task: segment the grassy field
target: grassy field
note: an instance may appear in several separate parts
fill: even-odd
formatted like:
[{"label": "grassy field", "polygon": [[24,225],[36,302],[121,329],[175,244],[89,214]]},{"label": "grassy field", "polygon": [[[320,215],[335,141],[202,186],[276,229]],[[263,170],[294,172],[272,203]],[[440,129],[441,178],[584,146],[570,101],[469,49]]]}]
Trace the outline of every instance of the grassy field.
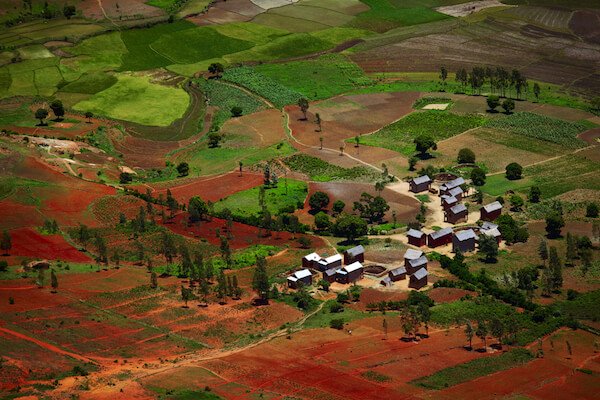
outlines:
[{"label": "grassy field", "polygon": [[442,140],[453,136],[473,128],[481,126],[485,123],[486,118],[478,115],[460,115],[454,114],[444,111],[424,111],[413,113],[392,124],[385,127],[373,134],[367,135],[361,137],[361,143],[365,145],[385,148],[396,151],[408,156],[414,154],[415,150],[413,139],[420,135],[428,135],[436,140]]},{"label": "grassy field", "polygon": [[446,368],[429,376],[412,381],[412,384],[429,389],[439,390],[449,387],[500,371],[512,368],[526,363],[534,359],[533,355],[528,350],[517,348],[509,351],[498,356],[490,356],[470,361],[466,363]]},{"label": "grassy field", "polygon": [[260,65],[255,68],[257,72],[270,78],[288,88],[300,93],[310,100],[323,99],[361,87],[372,82],[357,65],[340,55],[327,55],[314,60],[301,61],[277,64],[266,64]]},{"label": "grassy field", "polygon": [[[303,204],[309,188],[305,182],[289,179],[280,179],[278,187],[265,189],[265,200],[268,210],[274,215],[278,214],[281,209],[289,207],[297,208]],[[221,201],[215,203],[214,208],[217,212],[227,208],[235,215],[246,216],[258,215],[261,210],[258,202],[259,188],[253,188],[232,195]]]},{"label": "grassy field", "polygon": [[321,182],[335,181],[339,180],[346,181],[362,181],[371,182],[379,178],[380,174],[370,168],[362,167],[345,168],[328,163],[318,158],[302,154],[297,154],[282,160],[292,170],[308,175],[311,180]]},{"label": "grassy field", "polygon": [[370,7],[370,10],[360,14],[351,22],[351,26],[359,28],[371,30],[379,32],[383,32],[397,27],[415,25],[451,18],[428,7],[440,5],[440,3],[448,3],[443,1],[428,1],[422,2],[411,0],[407,1],[393,0],[361,0]]},{"label": "grassy field", "polygon": [[134,76],[119,74],[117,83],[107,89],[98,93],[88,100],[83,101],[75,105],[74,109],[82,112],[91,111],[95,114],[152,126],[167,126],[184,114],[189,104],[189,97],[187,93],[180,89],[151,83],[148,77],[140,76]]}]

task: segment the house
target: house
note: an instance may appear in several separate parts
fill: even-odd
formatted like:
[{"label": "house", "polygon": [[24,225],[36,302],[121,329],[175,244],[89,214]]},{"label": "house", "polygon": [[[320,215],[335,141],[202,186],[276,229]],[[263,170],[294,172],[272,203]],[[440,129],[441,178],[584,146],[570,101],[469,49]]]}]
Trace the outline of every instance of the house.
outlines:
[{"label": "house", "polygon": [[342,264],[342,257],[340,254],[336,254],[326,258],[322,258],[317,262],[316,266],[320,271],[324,271],[328,269],[340,267]]},{"label": "house", "polygon": [[502,209],[502,204],[498,201],[494,202],[482,207],[480,210],[480,219],[486,221],[493,221],[501,215]]},{"label": "house", "polygon": [[418,177],[417,177],[410,180],[409,183],[410,191],[414,193],[418,193],[426,191],[428,191],[432,183],[432,181],[430,177],[426,175]]},{"label": "house", "polygon": [[381,285],[387,287],[391,287],[393,283],[390,277],[389,276],[384,278],[380,281],[380,283]]},{"label": "house", "polygon": [[469,229],[455,232],[452,239],[453,248],[453,252],[457,252],[459,251],[462,253],[473,251],[475,250],[476,243],[478,238],[473,229]]},{"label": "house", "polygon": [[418,290],[427,285],[428,273],[428,272],[425,268],[421,268],[423,269],[420,269],[410,276],[408,287],[410,288]]},{"label": "house", "polygon": [[322,276],[324,280],[330,283],[335,282],[337,273],[337,268],[332,268],[322,272]]},{"label": "house", "polygon": [[405,252],[404,259],[404,266],[408,268],[409,266],[409,261],[411,260],[415,260],[419,258],[424,254],[422,251],[413,249],[409,249]]},{"label": "house", "polygon": [[349,265],[355,262],[364,262],[364,254],[365,250],[363,246],[359,245],[345,251],[344,254],[344,263],[345,265]]},{"label": "house", "polygon": [[445,220],[449,223],[455,224],[461,221],[467,222],[468,216],[468,211],[466,207],[463,203],[460,203],[446,210],[445,215]]},{"label": "house", "polygon": [[351,264],[343,267],[337,270],[336,277],[337,282],[341,283],[345,283],[347,284],[352,283],[362,278],[364,270],[363,265],[359,262],[355,262]]},{"label": "house", "polygon": [[313,252],[313,253],[307,255],[303,257],[302,262],[302,267],[305,268],[318,268],[317,264],[320,259],[321,261],[321,257],[318,254]]},{"label": "house", "polygon": [[460,177],[453,180],[440,185],[440,196],[443,195],[448,195],[450,190],[465,184],[465,180],[461,177]]},{"label": "house", "polygon": [[464,193],[463,189],[459,186],[453,188],[448,191],[448,195],[454,197],[459,201],[461,201],[463,197]]},{"label": "house", "polygon": [[459,203],[459,201],[456,197],[448,195],[444,195],[442,196],[441,197],[441,204],[444,211],[445,211]]},{"label": "house", "polygon": [[481,225],[480,229],[480,233],[481,235],[490,236],[494,237],[499,244],[501,240],[501,233],[499,230],[499,226],[496,224],[486,221]]},{"label": "house", "polygon": [[407,270],[407,274],[410,275],[414,274],[417,271],[423,268],[427,269],[427,264],[428,260],[427,260],[426,256],[423,255],[417,259],[409,260]]},{"label": "house", "polygon": [[407,272],[406,268],[403,266],[394,269],[388,272],[388,278],[392,280],[390,281],[396,282],[394,281],[402,280],[406,279]]},{"label": "house", "polygon": [[297,289],[300,285],[307,286],[312,284],[312,273],[308,269],[304,269],[295,272],[287,278],[288,287],[290,288]]},{"label": "house", "polygon": [[428,247],[433,248],[451,243],[452,241],[452,229],[448,227],[449,228],[444,228],[438,231],[430,233],[428,236]]},{"label": "house", "polygon": [[420,247],[424,246],[426,243],[426,235],[421,231],[414,229],[409,229],[407,232],[408,243],[411,245],[415,246]]}]

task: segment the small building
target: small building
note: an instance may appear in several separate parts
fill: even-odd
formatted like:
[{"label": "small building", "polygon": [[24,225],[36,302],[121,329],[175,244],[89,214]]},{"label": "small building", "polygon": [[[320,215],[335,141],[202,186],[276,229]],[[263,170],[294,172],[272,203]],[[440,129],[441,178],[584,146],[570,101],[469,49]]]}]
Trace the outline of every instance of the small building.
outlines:
[{"label": "small building", "polygon": [[419,258],[425,254],[420,250],[412,249],[407,249],[404,255],[404,266],[408,269],[410,260],[415,260]]},{"label": "small building", "polygon": [[468,218],[468,211],[466,207],[463,203],[460,203],[446,210],[445,214],[445,218],[446,222],[454,224],[464,220],[465,223]]},{"label": "small building", "polygon": [[445,195],[441,196],[441,205],[444,211],[445,211],[458,204],[460,202],[459,201],[456,197],[448,195]]},{"label": "small building", "polygon": [[345,265],[349,265],[355,262],[364,262],[364,256],[365,250],[363,246],[359,245],[347,250],[343,253],[344,255],[344,263]]},{"label": "small building", "polygon": [[321,258],[318,254],[313,252],[313,253],[307,255],[303,257],[302,262],[302,267],[305,268],[318,268],[317,264]]},{"label": "small building", "polygon": [[410,275],[414,274],[417,271],[423,268],[427,269],[427,265],[428,261],[425,255],[423,255],[417,259],[411,260],[407,263],[409,264],[406,269],[407,269],[407,274]]},{"label": "small building", "polygon": [[426,286],[427,286],[428,280],[428,273],[427,269],[423,268],[421,269],[420,269],[410,276],[408,287],[410,288],[418,290]]},{"label": "small building", "polygon": [[465,184],[465,180],[461,177],[460,177],[453,180],[440,185],[440,196],[443,195],[448,195],[450,190]]},{"label": "small building", "polygon": [[493,221],[498,218],[501,214],[502,210],[502,204],[498,201],[494,202],[484,206],[480,210],[480,219],[486,221]]},{"label": "small building", "polygon": [[474,251],[476,246],[477,240],[477,236],[472,228],[454,233],[452,240],[453,246],[453,253],[459,251],[462,253]]},{"label": "small building", "polygon": [[307,286],[312,284],[312,273],[308,269],[304,269],[295,272],[287,278],[288,287],[290,288],[297,289],[301,284]]},{"label": "small building", "polygon": [[415,246],[420,247],[424,246],[426,243],[426,236],[422,231],[414,229],[409,229],[407,232],[408,243],[411,245]]},{"label": "small building", "polygon": [[322,258],[317,262],[316,266],[320,271],[324,271],[328,269],[341,267],[342,263],[342,257],[340,254],[336,254],[329,257],[323,258]]},{"label": "small building", "polygon": [[331,283],[335,282],[337,273],[337,268],[332,268],[322,272],[322,276],[324,280],[330,283]]},{"label": "small building", "polygon": [[388,278],[393,282],[406,279],[407,272],[406,267],[402,266],[389,271],[388,274]]},{"label": "small building", "polygon": [[491,222],[486,221],[481,225],[480,230],[480,234],[482,235],[494,237],[498,243],[500,243],[502,239],[501,238],[501,232],[499,231],[499,227],[498,225]]},{"label": "small building", "polygon": [[449,228],[444,228],[438,231],[430,233],[428,236],[428,247],[433,248],[448,244],[452,242],[452,229],[448,227]]},{"label": "small building", "polygon": [[338,269],[336,275],[336,282],[343,283],[347,284],[352,283],[362,278],[364,271],[363,265],[359,262],[356,262]]},{"label": "small building", "polygon": [[418,193],[422,192],[427,191],[429,190],[432,183],[431,179],[428,175],[424,175],[411,179],[409,182],[410,191],[414,193]]},{"label": "small building", "polygon": [[458,186],[448,190],[448,195],[454,197],[459,201],[461,201],[463,197],[464,193],[463,189],[459,186]]},{"label": "small building", "polygon": [[381,285],[387,287],[391,287],[393,283],[393,282],[389,276],[388,276],[384,278],[380,281],[380,283]]}]

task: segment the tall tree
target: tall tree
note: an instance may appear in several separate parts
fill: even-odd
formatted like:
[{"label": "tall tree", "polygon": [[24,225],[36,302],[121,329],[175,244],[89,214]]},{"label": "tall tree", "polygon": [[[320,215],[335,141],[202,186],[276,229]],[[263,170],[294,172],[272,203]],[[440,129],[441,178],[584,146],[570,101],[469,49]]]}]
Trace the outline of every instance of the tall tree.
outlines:
[{"label": "tall tree", "polygon": [[440,68],[440,72],[439,76],[442,88],[442,90],[446,91],[445,90],[446,86],[446,82],[448,75],[448,71],[446,67],[445,66],[441,66]]},{"label": "tall tree", "polygon": [[536,81],[533,86],[533,91],[537,102],[538,100],[539,102],[539,97],[541,92],[541,88],[539,84]]},{"label": "tall tree", "polygon": [[170,234],[163,230],[161,240],[162,249],[162,253],[168,263],[172,263],[175,256],[176,256],[177,250],[173,238]]},{"label": "tall tree", "polygon": [[65,112],[63,104],[61,100],[56,99],[51,102],[49,106],[54,114],[57,120],[61,120],[64,116]]},{"label": "tall tree", "polygon": [[8,231],[4,230],[0,239],[0,248],[3,252],[4,255],[8,255],[10,251],[12,248],[12,242],[11,237]]},{"label": "tall tree", "polygon": [[485,321],[481,320],[480,319],[477,323],[477,327],[475,332],[476,336],[482,340],[484,344],[484,351],[487,351],[487,345],[488,327]]},{"label": "tall tree", "polygon": [[472,340],[475,332],[472,323],[469,321],[466,322],[466,323],[464,332],[469,343],[469,349],[472,349]]},{"label": "tall tree", "polygon": [[384,333],[384,337],[386,341],[388,337],[388,323],[386,318],[384,318],[382,324],[383,331]]},{"label": "tall tree", "polygon": [[52,293],[56,293],[59,285],[58,282],[57,275],[56,275],[54,270],[52,268],[50,272],[51,281]]},{"label": "tall tree", "polygon": [[316,113],[315,116],[315,122],[317,126],[317,132],[321,132],[322,130],[322,121],[319,113]]},{"label": "tall tree", "polygon": [[538,249],[538,254],[542,262],[542,264],[545,268],[545,266],[549,256],[547,242],[543,239],[541,239]]},{"label": "tall tree", "polygon": [[262,302],[268,303],[270,286],[266,267],[267,263],[265,258],[259,255],[257,258],[256,266],[253,277],[252,288],[256,291],[260,298]]},{"label": "tall tree", "polygon": [[303,119],[306,120],[307,120],[307,112],[309,108],[309,103],[307,99],[303,97],[299,99],[298,100],[298,106],[299,106],[301,111],[303,114]]},{"label": "tall tree", "polygon": [[150,281],[150,287],[153,289],[157,289],[158,287],[158,281],[156,272],[153,271],[151,274]]},{"label": "tall tree", "polygon": [[40,288],[42,288],[44,286],[45,282],[45,272],[43,268],[39,268],[38,271],[36,282],[37,286]]},{"label": "tall tree", "polygon": [[576,258],[578,257],[577,238],[569,232],[568,232],[566,236],[566,251],[565,264],[569,266],[573,266]]},{"label": "tall tree", "polygon": [[217,284],[215,289],[217,298],[219,299],[220,303],[223,303],[225,297],[227,293],[227,285],[226,278],[222,269],[220,269],[217,275]]},{"label": "tall tree", "polygon": [[549,264],[548,268],[550,269],[552,278],[552,288],[555,290],[559,290],[563,284],[562,263],[558,255],[557,248],[552,245],[549,250]]},{"label": "tall tree", "polygon": [[497,261],[498,253],[498,245],[497,241],[494,237],[489,235],[481,234],[479,237],[479,250],[485,257],[485,263],[493,263]]},{"label": "tall tree", "polygon": [[220,236],[220,251],[227,268],[230,269],[233,267],[233,263],[232,254],[230,246],[229,241],[226,236]]},{"label": "tall tree", "polygon": [[48,112],[46,109],[40,108],[36,110],[35,114],[35,118],[39,120],[40,122],[39,126],[40,125],[45,125],[44,119],[45,120],[48,116]]}]

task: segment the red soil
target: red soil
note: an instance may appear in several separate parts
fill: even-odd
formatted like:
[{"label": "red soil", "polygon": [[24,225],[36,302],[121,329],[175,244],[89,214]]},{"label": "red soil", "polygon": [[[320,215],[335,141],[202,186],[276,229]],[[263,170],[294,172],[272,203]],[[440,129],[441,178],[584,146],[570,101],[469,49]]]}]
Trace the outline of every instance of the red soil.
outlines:
[{"label": "red soil", "polygon": [[119,17],[130,18],[140,16],[144,18],[160,16],[166,13],[159,8],[150,6],[145,4],[145,0],[84,0],[78,4],[78,8],[82,11],[84,16],[89,18],[102,20],[107,17],[117,19],[122,19]]},{"label": "red soil", "polygon": [[578,135],[578,139],[579,138],[583,140],[589,144],[592,145],[598,144],[598,140],[600,139],[600,128],[595,128],[584,132]]},{"label": "red soil", "polygon": [[53,138],[60,138],[75,139],[79,136],[83,136],[92,131],[97,129],[101,125],[106,125],[106,122],[93,118],[91,119],[91,123],[88,123],[84,117],[76,114],[67,114],[65,118],[77,120],[80,121],[77,123],[57,122],[49,126],[24,127],[20,126],[9,125],[4,128],[8,129],[23,135],[38,136],[45,136]]},{"label": "red soil", "polygon": [[455,288],[448,288],[440,287],[438,288],[434,288],[427,293],[431,299],[435,301],[435,303],[446,303],[456,301],[467,295],[477,296],[476,292]]},{"label": "red soil", "polygon": [[91,262],[92,261],[86,254],[79,251],[68,243],[61,235],[43,235],[33,229],[27,228],[22,228],[10,231],[13,246],[10,252],[11,258],[18,257],[24,257],[40,259],[60,260],[65,261],[81,263]]}]

